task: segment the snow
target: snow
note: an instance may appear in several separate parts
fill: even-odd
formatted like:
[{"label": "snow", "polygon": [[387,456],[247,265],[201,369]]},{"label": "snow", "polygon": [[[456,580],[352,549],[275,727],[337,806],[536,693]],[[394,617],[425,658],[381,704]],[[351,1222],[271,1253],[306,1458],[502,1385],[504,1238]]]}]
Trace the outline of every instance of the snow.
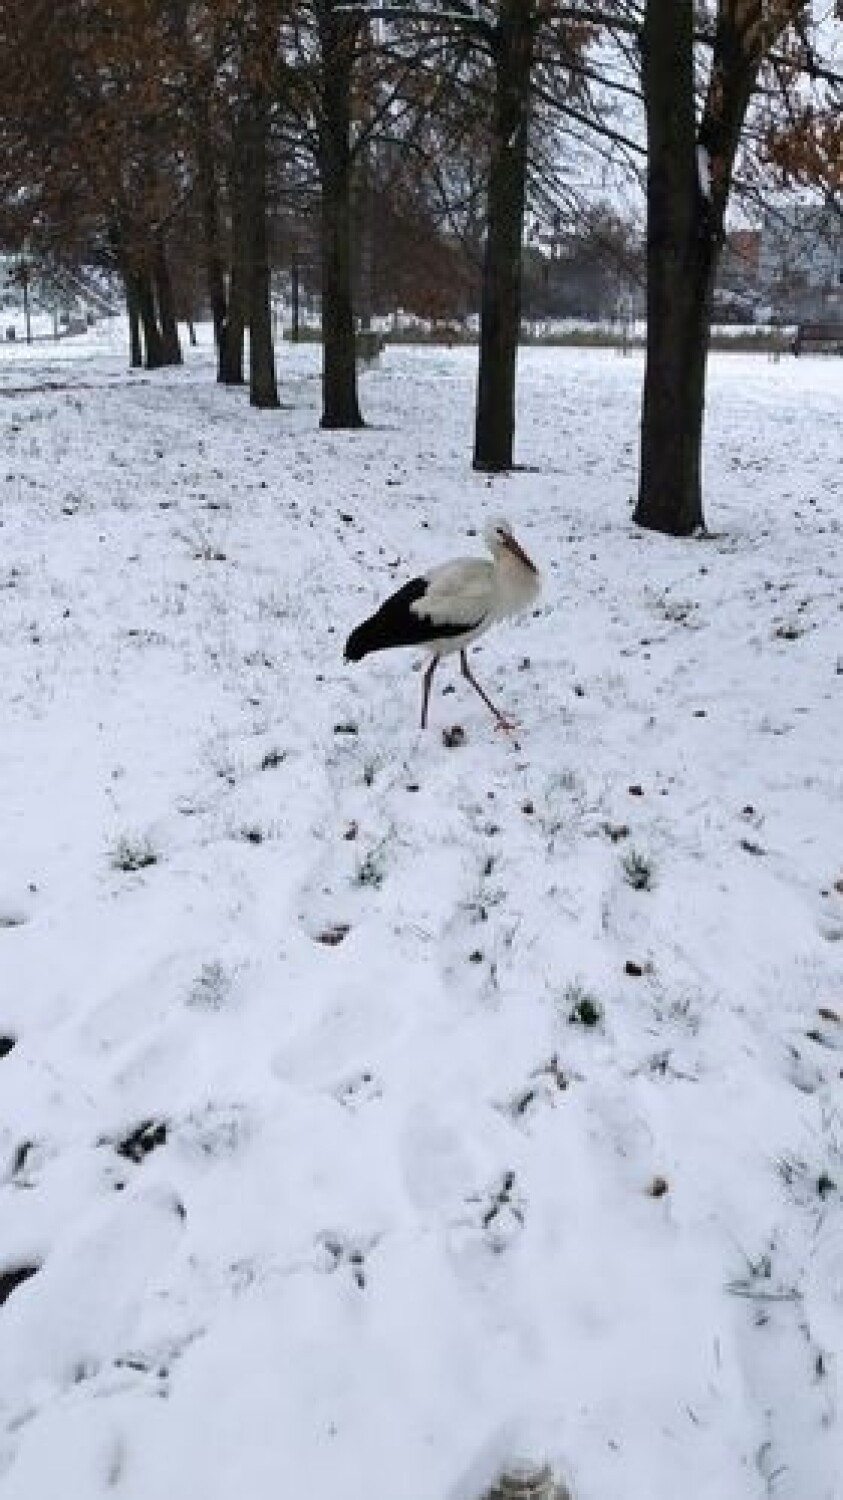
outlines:
[{"label": "snow", "polygon": [[[840,1500],[843,1490],[840,1390],[843,1343],[843,719],[841,365],[835,360],[713,356],[707,423],[708,540],[676,542],[632,528],[641,357],[594,350],[525,349],[520,360],[519,472],[495,481],[469,471],[475,351],[392,347],[362,382],[365,432],[320,433],[318,350],[282,349],[281,412],[251,412],[244,393],[216,389],[206,345],[180,371],[129,374],[119,327],[49,349],[2,349],[0,869],[0,1035],[17,1041],[0,1059],[0,1271],[40,1266],[0,1307],[0,1495],[6,1500],[309,1495],[365,1500],[477,1500],[507,1457],[548,1458],[577,1499]],[[471,653],[480,680],[522,727],[509,739],[449,665],[436,678],[428,733],[417,730],[421,684],[412,652],[342,664],[346,632],[412,571],[482,546],[468,531],[502,510],[545,573],[535,612],[494,630]],[[447,746],[441,732],[458,723],[466,742]]]}]

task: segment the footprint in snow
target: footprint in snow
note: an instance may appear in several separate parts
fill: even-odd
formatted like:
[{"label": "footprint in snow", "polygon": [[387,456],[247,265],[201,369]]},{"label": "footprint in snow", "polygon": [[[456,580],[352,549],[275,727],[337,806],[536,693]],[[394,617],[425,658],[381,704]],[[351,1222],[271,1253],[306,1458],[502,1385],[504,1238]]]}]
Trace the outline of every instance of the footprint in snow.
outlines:
[{"label": "footprint in snow", "polygon": [[476,1178],[476,1166],[458,1130],[445,1119],[438,1118],[433,1111],[419,1107],[412,1114],[402,1133],[400,1144],[400,1154],[404,1186],[409,1198],[418,1211],[437,1214],[451,1204],[455,1210],[465,1202],[466,1184]]},{"label": "footprint in snow", "polygon": [[502,1175],[498,1182],[483,1194],[469,1199],[470,1204],[478,1206],[479,1224],[485,1241],[494,1254],[501,1254],[517,1237],[525,1225],[526,1203],[517,1187],[515,1171],[507,1170]]},{"label": "footprint in snow", "polygon": [[532,1071],[527,1082],[497,1107],[515,1124],[525,1127],[535,1112],[542,1107],[554,1107],[567,1090],[574,1075],[564,1071],[560,1065],[558,1056],[554,1053],[548,1061]]},{"label": "footprint in snow", "polygon": [[382,1095],[382,1086],[375,1074],[366,1068],[349,1077],[331,1091],[341,1105],[352,1111],[369,1102],[379,1099]]},{"label": "footprint in snow", "polygon": [[0,908],[0,930],[18,928],[24,926],[29,919],[27,912],[22,907],[4,903]]},{"label": "footprint in snow", "polygon": [[318,1236],[316,1244],[315,1268],[326,1275],[346,1271],[359,1289],[364,1290],[367,1282],[367,1258],[377,1243],[377,1237],[371,1237],[365,1240],[352,1239],[331,1231],[327,1231]]},{"label": "footprint in snow", "polygon": [[240,1149],[250,1136],[252,1125],[247,1109],[238,1103],[226,1104],[209,1104],[204,1108],[193,1111],[179,1121],[175,1134],[176,1141],[182,1148],[206,1158],[217,1158],[231,1155]]}]

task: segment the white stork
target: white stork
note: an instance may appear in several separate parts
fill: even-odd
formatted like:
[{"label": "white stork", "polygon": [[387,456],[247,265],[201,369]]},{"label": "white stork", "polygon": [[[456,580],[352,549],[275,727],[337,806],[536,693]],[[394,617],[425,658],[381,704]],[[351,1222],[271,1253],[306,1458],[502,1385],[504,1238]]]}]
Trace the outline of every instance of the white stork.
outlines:
[{"label": "white stork", "polygon": [[423,676],[421,727],[426,728],[431,682],[440,657],[459,650],[462,674],[482,697],[503,730],[516,727],[494,705],[470,670],[465,648],[499,619],[522,611],[536,599],[540,588],[539,572],[515,538],[509,523],[497,518],[484,527],[484,538],[494,561],[462,557],[436,567],[406,583],[349,635],[344,652],[346,661],[358,661],[371,652],[402,646],[425,646],[432,656]]}]

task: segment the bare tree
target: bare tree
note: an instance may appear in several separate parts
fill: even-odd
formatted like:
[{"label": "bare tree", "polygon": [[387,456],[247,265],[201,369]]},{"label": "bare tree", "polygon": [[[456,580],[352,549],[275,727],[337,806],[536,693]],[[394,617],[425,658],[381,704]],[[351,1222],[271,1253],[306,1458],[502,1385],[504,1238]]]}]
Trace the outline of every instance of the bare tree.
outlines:
[{"label": "bare tree", "polygon": [[352,81],[356,49],[361,29],[361,18],[338,0],[315,0],[319,50],[318,119],[318,163],[321,194],[321,249],[323,352],[323,408],[321,426],[328,428],[357,428],[363,425],[357,388],[352,278]]},{"label": "bare tree", "polygon": [[804,16],[804,0],[719,0],[712,34],[703,38],[710,53],[701,113],[697,123],[695,79],[696,8],[692,0],[647,0],[641,37],[643,87],[647,127],[647,354],[642,409],[639,493],[634,518],[639,525],[676,535],[688,535],[703,527],[701,456],[706,373],[714,284],[737,153],[760,72],[788,27]]},{"label": "bare tree", "polygon": [[523,222],[527,187],[527,151],[530,114],[531,80],[538,16],[535,0],[501,0],[497,20],[489,35],[494,73],[494,93],[490,139],[486,233],[481,302],[480,349],[474,447],[474,468],[487,471],[500,471],[512,468],[515,421],[515,365],[520,332]]}]

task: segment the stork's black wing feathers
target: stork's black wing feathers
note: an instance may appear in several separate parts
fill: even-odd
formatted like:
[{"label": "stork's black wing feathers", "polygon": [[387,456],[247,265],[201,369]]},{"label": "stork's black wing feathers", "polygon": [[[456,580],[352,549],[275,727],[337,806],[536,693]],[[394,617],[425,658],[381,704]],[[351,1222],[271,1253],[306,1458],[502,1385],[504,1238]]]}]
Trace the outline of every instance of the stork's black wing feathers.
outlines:
[{"label": "stork's black wing feathers", "polygon": [[422,645],[430,641],[464,634],[476,626],[480,621],[455,624],[435,623],[424,616],[423,608],[414,611],[410,606],[422,600],[428,589],[428,579],[418,576],[408,582],[386,600],[374,614],[358,626],[348,637],[344,654],[347,661],[357,661],[372,652],[395,647]]}]

